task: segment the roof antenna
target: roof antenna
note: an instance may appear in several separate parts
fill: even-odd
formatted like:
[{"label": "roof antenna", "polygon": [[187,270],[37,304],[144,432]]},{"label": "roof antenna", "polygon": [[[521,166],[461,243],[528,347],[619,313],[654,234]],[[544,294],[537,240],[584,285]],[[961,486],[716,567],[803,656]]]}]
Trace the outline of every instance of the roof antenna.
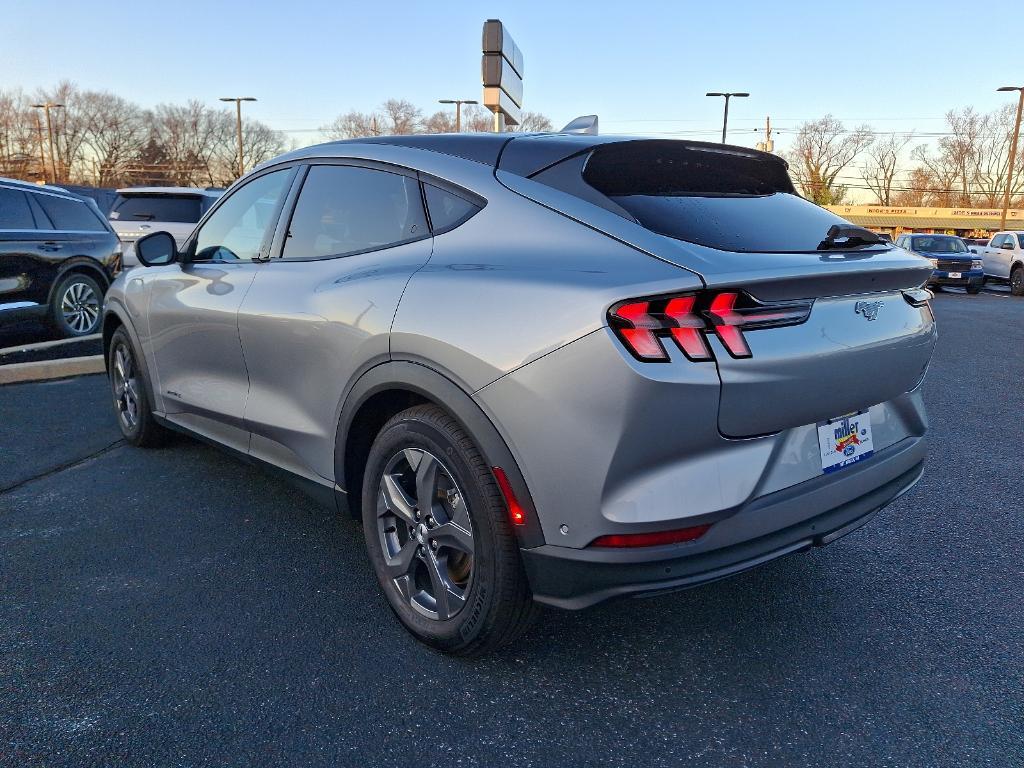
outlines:
[{"label": "roof antenna", "polygon": [[584,135],[598,135],[598,115],[585,115],[577,118],[569,122],[560,132],[561,133]]}]

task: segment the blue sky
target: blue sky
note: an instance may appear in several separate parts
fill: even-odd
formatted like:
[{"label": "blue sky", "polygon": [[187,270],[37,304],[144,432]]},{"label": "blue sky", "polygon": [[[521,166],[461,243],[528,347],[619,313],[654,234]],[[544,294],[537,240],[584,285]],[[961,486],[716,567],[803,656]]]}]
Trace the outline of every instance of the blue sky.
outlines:
[{"label": "blue sky", "polygon": [[20,87],[29,90],[68,78],[85,88],[108,89],[145,105],[195,98],[214,104],[220,95],[254,95],[260,100],[245,110],[302,144],[315,140],[312,130],[349,109],[369,110],[388,97],[406,98],[430,112],[438,98],[480,98],[480,31],[486,17],[502,18],[524,53],[526,108],[546,113],[558,127],[579,114],[599,113],[603,132],[655,133],[685,130],[690,137],[714,139],[721,122],[721,100],[704,97],[707,90],[747,90],[753,97],[734,103],[730,118],[730,141],[751,146],[759,139],[752,131],[770,113],[785,145],[785,129],[829,112],[851,125],[868,122],[878,130],[940,131],[945,110],[970,104],[985,112],[1007,101],[996,86],[1024,81],[1024,65],[985,46],[998,19],[1021,18],[1019,0],[993,0],[980,6],[961,2],[695,2],[563,3],[520,0],[513,2],[309,2],[305,0],[230,2],[112,2],[97,0],[88,3],[0,0],[5,35],[0,60],[0,88]]}]

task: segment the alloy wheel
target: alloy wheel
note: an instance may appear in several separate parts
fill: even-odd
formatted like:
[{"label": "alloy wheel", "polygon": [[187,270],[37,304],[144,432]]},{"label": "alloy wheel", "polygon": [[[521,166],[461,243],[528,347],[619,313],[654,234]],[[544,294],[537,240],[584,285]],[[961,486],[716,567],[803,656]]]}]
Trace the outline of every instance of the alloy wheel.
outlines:
[{"label": "alloy wheel", "polygon": [[385,571],[404,601],[419,614],[436,621],[453,618],[465,605],[473,574],[474,545],[472,525],[465,498],[454,479],[453,475],[437,457],[422,449],[406,448],[393,456],[386,464],[377,493],[377,533],[384,559]]},{"label": "alloy wheel", "polygon": [[119,419],[127,430],[134,430],[139,420],[140,399],[139,394],[139,382],[131,352],[124,343],[118,343],[114,350],[113,359],[113,365],[111,374],[113,394]]},{"label": "alloy wheel", "polygon": [[100,312],[100,300],[91,286],[84,282],[73,282],[67,287],[62,298],[60,307],[65,324],[76,333],[81,334],[94,328],[97,323]]}]

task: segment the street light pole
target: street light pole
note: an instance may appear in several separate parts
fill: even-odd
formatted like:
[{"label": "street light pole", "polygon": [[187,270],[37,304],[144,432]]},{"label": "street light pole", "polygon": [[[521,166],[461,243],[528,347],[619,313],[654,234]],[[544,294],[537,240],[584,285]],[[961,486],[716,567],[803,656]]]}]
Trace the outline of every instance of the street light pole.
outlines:
[{"label": "street light pole", "polygon": [[724,97],[724,110],[722,134],[722,143],[726,143],[727,127],[729,108],[729,102],[732,97],[749,97],[750,94],[746,92],[708,92],[705,96],[712,97]]},{"label": "street light pole", "polygon": [[461,109],[463,104],[478,104],[476,100],[443,99],[438,102],[444,104],[455,104],[456,108],[456,133],[461,132]]},{"label": "street light pole", "polygon": [[51,109],[64,108],[64,104],[56,103],[46,102],[30,105],[34,108],[43,109],[45,113],[48,135],[51,165],[53,177],[55,183],[59,181],[57,169],[51,112]]},{"label": "street light pole", "polygon": [[1024,107],[1024,86],[1005,86],[996,89],[1000,92],[1008,92],[1017,91],[1019,95],[1014,129],[1009,152],[1009,158],[1006,187],[1004,194],[1004,200],[1001,215],[1000,229],[1005,230],[1008,211],[1013,181],[1014,167],[1016,159],[1017,147],[1021,124],[1022,114]]},{"label": "street light pole", "polygon": [[244,174],[244,163],[241,106],[241,102],[254,102],[258,100],[253,97],[221,97],[219,101],[226,102],[234,102],[236,105],[237,127],[238,155],[238,162],[239,178]]}]

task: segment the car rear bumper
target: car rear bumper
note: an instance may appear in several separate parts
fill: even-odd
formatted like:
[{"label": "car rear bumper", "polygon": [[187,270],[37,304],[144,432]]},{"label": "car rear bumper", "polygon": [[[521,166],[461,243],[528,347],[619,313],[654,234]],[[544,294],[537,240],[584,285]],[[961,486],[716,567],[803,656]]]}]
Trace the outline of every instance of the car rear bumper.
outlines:
[{"label": "car rear bumper", "polygon": [[575,549],[548,544],[521,551],[533,594],[538,602],[566,609],[582,609],[616,596],[642,596],[683,589],[730,576],[794,552],[828,544],[860,527],[885,505],[908,490],[921,478],[926,450],[923,437],[910,437],[867,460],[840,472],[822,476],[767,495],[725,512],[711,529],[727,529],[726,546],[700,550],[701,539],[692,543],[636,549]]},{"label": "car rear bumper", "polygon": [[945,285],[965,287],[982,287],[984,280],[984,273],[980,270],[963,271],[960,278],[949,277],[950,272],[942,271],[935,271],[927,282],[930,285]]}]

